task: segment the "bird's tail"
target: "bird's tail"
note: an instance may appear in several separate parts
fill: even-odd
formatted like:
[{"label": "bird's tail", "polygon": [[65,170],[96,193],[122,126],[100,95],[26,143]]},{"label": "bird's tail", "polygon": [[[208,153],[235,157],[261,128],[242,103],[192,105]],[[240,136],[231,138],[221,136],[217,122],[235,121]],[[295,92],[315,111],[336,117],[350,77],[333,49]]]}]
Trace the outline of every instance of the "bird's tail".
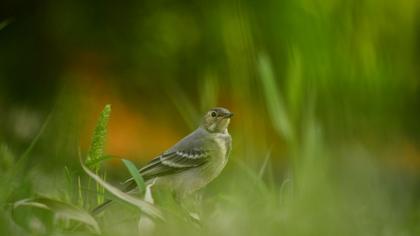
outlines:
[{"label": "bird's tail", "polygon": [[107,200],[101,204],[97,206],[93,209],[91,211],[92,215],[97,215],[99,214],[114,202],[111,200]]}]

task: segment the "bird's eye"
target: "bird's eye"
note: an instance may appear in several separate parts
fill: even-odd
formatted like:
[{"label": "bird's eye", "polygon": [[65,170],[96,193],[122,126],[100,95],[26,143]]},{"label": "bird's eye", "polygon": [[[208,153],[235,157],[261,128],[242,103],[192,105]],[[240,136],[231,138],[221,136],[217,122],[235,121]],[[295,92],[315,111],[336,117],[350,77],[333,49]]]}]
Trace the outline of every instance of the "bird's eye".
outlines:
[{"label": "bird's eye", "polygon": [[217,113],[216,115],[216,112],[213,111],[211,114],[212,117],[216,117]]}]

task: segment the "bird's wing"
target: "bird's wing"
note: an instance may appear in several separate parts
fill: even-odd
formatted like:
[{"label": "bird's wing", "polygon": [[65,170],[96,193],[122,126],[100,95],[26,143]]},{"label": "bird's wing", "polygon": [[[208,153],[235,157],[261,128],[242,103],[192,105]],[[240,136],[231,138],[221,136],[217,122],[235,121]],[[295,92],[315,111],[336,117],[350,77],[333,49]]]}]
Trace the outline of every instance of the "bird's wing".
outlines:
[{"label": "bird's wing", "polygon": [[160,176],[171,174],[191,168],[199,166],[207,162],[209,155],[207,151],[198,149],[194,149],[190,150],[181,150],[169,152],[163,154],[154,160],[144,167],[140,169],[141,175],[146,179],[148,179]]},{"label": "bird's wing", "polygon": [[[198,129],[186,136],[171,148],[151,161],[145,166],[138,171],[146,181],[153,178],[172,174],[202,165],[208,161],[210,157],[210,150],[206,140],[206,130],[199,128]],[[130,183],[129,186],[135,184],[132,177],[123,183]]]},{"label": "bird's wing", "polygon": [[[140,173],[145,181],[153,178],[172,174],[192,168],[200,166],[207,162],[209,158],[209,152],[205,150],[201,149],[192,149],[190,150],[182,150],[166,152],[155,158],[145,166],[139,170]],[[124,184],[128,184],[127,189],[131,188],[134,182],[133,177],[124,182]]]}]

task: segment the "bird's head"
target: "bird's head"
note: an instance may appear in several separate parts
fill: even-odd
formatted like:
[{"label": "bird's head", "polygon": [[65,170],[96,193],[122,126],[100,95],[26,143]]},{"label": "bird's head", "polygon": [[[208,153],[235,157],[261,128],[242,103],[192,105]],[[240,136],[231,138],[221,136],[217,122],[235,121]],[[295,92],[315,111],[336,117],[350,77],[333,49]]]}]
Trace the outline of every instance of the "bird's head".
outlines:
[{"label": "bird's head", "polygon": [[222,133],[226,131],[230,122],[230,119],[233,115],[233,113],[228,110],[228,109],[220,107],[216,107],[209,110],[204,116],[201,125],[203,128],[212,133]]}]

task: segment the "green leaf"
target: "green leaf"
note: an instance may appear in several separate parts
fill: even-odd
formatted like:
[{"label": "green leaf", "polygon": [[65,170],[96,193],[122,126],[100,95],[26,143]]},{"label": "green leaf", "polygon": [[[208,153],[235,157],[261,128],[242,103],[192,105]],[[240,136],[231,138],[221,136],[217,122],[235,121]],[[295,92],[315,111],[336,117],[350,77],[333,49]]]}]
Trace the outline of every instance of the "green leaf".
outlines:
[{"label": "green leaf", "polygon": [[151,217],[154,219],[158,219],[162,220],[164,219],[161,211],[155,206],[154,205],[140,199],[133,197],[133,196],[126,193],[113,186],[102,179],[83,164],[84,163],[80,160],[81,165],[84,171],[99,184],[116,197],[121,200],[139,208],[142,212]]},{"label": "green leaf", "polygon": [[[110,115],[111,111],[111,107],[108,103],[108,105],[106,105],[101,113],[98,121],[95,128],[92,140],[85,163],[87,165],[90,167],[95,167],[96,170],[99,169],[99,165],[100,161],[99,160],[105,155],[103,155],[107,134],[107,128]],[[93,166],[88,165],[88,163],[95,163],[95,165]]]},{"label": "green leaf", "polygon": [[145,182],[143,178],[140,174],[137,168],[131,161],[124,159],[123,158],[123,162],[129,171],[132,177],[136,183],[140,193],[142,193],[145,191],[146,187]]},{"label": "green leaf", "polygon": [[56,218],[64,218],[77,221],[85,224],[91,226],[94,231],[99,234],[100,233],[100,229],[96,221],[88,212],[84,210],[68,204],[64,202],[44,197],[40,197],[36,198],[24,199],[14,203],[13,206],[14,209],[24,206],[34,207],[48,210],[54,213]]}]

